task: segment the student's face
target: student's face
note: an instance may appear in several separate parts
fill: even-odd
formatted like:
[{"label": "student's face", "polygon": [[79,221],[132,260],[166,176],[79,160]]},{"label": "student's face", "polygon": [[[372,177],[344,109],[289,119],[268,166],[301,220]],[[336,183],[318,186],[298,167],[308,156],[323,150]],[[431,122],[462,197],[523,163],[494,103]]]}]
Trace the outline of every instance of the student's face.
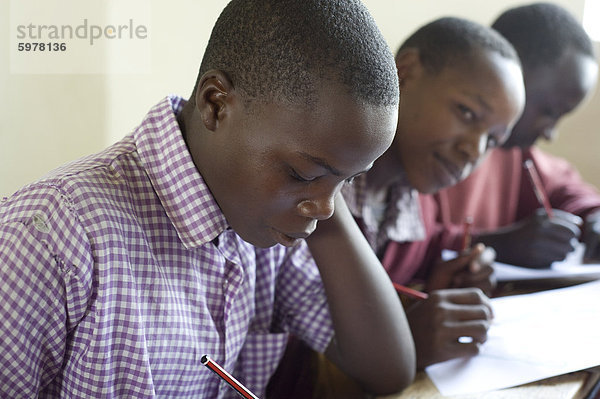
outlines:
[{"label": "student's face", "polygon": [[422,193],[430,193],[454,184],[467,177],[489,149],[503,143],[506,139],[512,126],[522,111],[524,100],[524,90],[521,70],[517,64],[495,53],[482,52],[470,60],[446,67],[441,72],[434,74],[423,68],[418,58],[407,54],[405,59],[400,55],[397,60],[401,81],[401,97],[397,135],[392,146],[412,186]]},{"label": "student's face", "polygon": [[227,113],[214,133],[220,135],[213,149],[218,152],[205,178],[214,196],[232,228],[245,240],[259,247],[267,247],[278,243],[288,246],[294,245],[312,233],[318,221],[329,218],[334,212],[334,197],[345,181],[370,168],[374,160],[388,148],[393,138],[397,120],[397,110],[393,107],[382,108],[359,104],[337,86],[328,83],[321,89],[318,102],[312,109],[280,104],[260,105],[249,114],[241,101],[230,102]]},{"label": "student's face", "polygon": [[528,147],[532,145],[540,138],[549,141],[556,137],[556,125],[560,118],[577,107],[596,84],[598,71],[598,64],[591,58],[573,50],[569,50],[553,65],[547,65],[531,70],[525,70],[524,75],[526,91],[526,105],[522,116],[513,129],[511,135],[503,147]]}]

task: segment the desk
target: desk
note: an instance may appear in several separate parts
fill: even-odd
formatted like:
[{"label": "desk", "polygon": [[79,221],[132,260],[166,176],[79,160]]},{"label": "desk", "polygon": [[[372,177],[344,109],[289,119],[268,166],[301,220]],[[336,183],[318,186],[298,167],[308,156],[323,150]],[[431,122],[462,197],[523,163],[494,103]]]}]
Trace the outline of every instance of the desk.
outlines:
[{"label": "desk", "polygon": [[[490,392],[467,395],[443,397],[424,371],[418,372],[414,382],[401,393],[393,395],[376,397],[379,399],[600,399],[600,396],[588,398],[588,394],[600,378],[600,367],[589,370],[566,374],[519,386]],[[315,390],[312,395],[296,396],[289,394],[270,397],[277,398],[287,397],[302,398],[309,397],[323,399],[364,399],[364,394],[357,385],[342,373],[321,354],[310,351],[303,351],[299,352],[289,351],[295,347],[288,346],[285,354],[293,357],[287,363],[297,366],[303,362],[298,359],[298,353],[305,353],[310,359],[311,374],[302,380],[303,375],[295,374],[290,374],[294,380],[298,380],[301,385],[314,386]],[[558,282],[552,281],[550,286],[537,282],[526,287],[512,285],[499,287],[498,295],[506,295],[516,293],[533,292],[557,287]],[[297,349],[305,345],[298,340]],[[293,384],[285,383],[293,388]]]},{"label": "desk", "polygon": [[593,387],[595,382],[599,380],[600,372],[596,371],[582,371],[559,376],[539,381],[516,387],[495,391],[470,395],[464,395],[447,397],[441,395],[424,371],[418,372],[414,382],[405,390],[400,394],[378,397],[378,399],[446,399],[450,398],[455,399],[584,399]]},{"label": "desk", "polygon": [[[592,369],[558,376],[515,387],[483,393],[466,395],[446,396],[442,395],[424,371],[419,372],[414,382],[403,392],[399,394],[381,397],[378,399],[440,399],[444,398],[461,399],[555,399],[600,399],[600,392],[593,396],[588,396],[600,378],[600,367]],[[496,297],[518,293],[529,293],[568,286],[578,282],[563,280],[559,281],[533,281],[504,284],[500,285]]]}]

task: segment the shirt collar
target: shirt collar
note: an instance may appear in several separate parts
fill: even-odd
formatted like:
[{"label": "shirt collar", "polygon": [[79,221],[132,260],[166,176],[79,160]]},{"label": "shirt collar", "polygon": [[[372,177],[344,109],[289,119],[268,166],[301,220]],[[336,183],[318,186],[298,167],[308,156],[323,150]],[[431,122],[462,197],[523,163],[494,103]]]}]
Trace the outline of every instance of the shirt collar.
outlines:
[{"label": "shirt collar", "polygon": [[175,116],[183,107],[185,100],[177,96],[168,96],[150,110],[138,128],[133,133],[141,162],[148,175],[160,201],[183,244],[188,248],[197,247],[213,240],[228,227],[228,223],[202,177],[196,168],[184,140]]},{"label": "shirt collar", "polygon": [[[385,241],[390,240],[401,242],[422,240],[425,236],[425,230],[420,207],[418,192],[410,184],[404,172],[398,171],[398,178],[393,183],[381,189],[386,191],[385,200],[386,204],[385,219],[378,225],[374,224],[373,219],[367,215],[369,204],[367,192],[369,188],[367,184],[368,173],[358,176],[351,184],[347,184],[341,189],[349,209],[354,216],[361,219],[367,231],[376,236],[384,236],[378,238],[375,247],[381,246]],[[375,241],[375,237],[368,241]]]}]

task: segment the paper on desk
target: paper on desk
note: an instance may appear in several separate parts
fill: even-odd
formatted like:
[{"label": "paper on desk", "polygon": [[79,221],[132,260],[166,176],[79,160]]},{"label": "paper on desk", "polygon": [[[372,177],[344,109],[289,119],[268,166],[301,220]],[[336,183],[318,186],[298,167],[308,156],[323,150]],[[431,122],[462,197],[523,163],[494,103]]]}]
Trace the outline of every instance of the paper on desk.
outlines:
[{"label": "paper on desk", "polygon": [[[494,261],[493,266],[497,282],[528,280],[568,278],[585,280],[600,279],[600,264],[582,264],[583,253],[585,249],[584,245],[579,244],[574,251],[567,255],[564,261],[554,262],[550,268],[540,269],[533,269]],[[456,257],[456,251],[444,250],[442,254],[443,259],[448,260]]]},{"label": "paper on desk", "polygon": [[522,267],[496,262],[492,265],[498,282],[507,281],[529,280],[544,279],[569,278],[585,279],[589,280],[596,279],[600,279],[600,264],[582,264],[583,245],[579,249],[568,255],[564,261],[554,262],[549,269],[534,269]]},{"label": "paper on desk", "polygon": [[524,295],[520,295],[491,299],[495,317],[488,333],[488,341],[482,346],[480,355],[469,358],[454,359],[427,367],[426,372],[441,393],[445,395],[471,394],[486,391],[506,388],[566,373],[600,365],[600,280],[571,287]]}]

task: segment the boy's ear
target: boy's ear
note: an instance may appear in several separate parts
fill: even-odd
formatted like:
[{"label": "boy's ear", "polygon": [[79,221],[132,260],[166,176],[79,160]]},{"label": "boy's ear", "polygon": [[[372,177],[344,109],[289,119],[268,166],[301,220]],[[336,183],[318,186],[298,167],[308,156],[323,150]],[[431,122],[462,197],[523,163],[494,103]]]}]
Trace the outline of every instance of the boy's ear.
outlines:
[{"label": "boy's ear", "polygon": [[198,83],[195,96],[196,108],[204,125],[208,130],[213,131],[217,129],[219,123],[224,117],[229,110],[231,104],[231,100],[234,95],[233,90],[233,86],[227,75],[221,71],[216,70],[212,70],[205,73],[201,78]]},{"label": "boy's ear", "polygon": [[403,84],[406,80],[416,77],[420,73],[422,66],[420,59],[420,54],[418,48],[407,48],[402,50],[397,54],[395,58],[400,86],[401,89]]}]

